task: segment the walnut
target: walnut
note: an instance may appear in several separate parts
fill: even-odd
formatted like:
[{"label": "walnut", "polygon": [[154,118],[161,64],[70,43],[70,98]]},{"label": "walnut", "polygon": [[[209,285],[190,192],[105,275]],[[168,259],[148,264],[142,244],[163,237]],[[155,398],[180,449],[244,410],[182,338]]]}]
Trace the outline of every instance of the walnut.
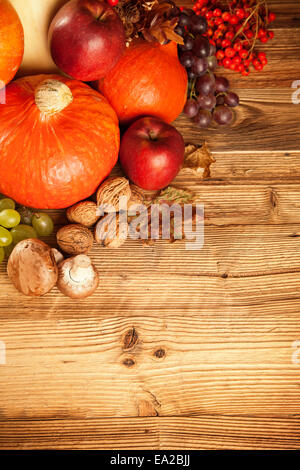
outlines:
[{"label": "walnut", "polygon": [[78,223],[86,227],[90,227],[94,225],[98,221],[100,217],[100,212],[95,202],[91,201],[83,201],[69,208],[66,213],[68,220],[72,223]]},{"label": "walnut", "polygon": [[110,178],[100,185],[97,192],[97,203],[103,211],[108,213],[113,212],[119,212],[119,201],[120,197],[125,197],[125,209],[127,204],[130,199],[131,195],[131,191],[130,187],[129,182],[126,178],[122,177],[113,177],[115,178]]},{"label": "walnut", "polygon": [[134,214],[144,204],[144,194],[142,190],[138,187],[134,185],[130,185],[131,193],[131,197],[129,201],[128,202],[127,208],[128,212],[129,215]]},{"label": "walnut", "polygon": [[117,248],[124,244],[126,240],[128,231],[128,224],[124,222],[120,222],[120,218],[119,214],[111,213],[106,215],[101,219],[98,222],[95,229],[95,236],[96,242],[104,246],[112,248]]},{"label": "walnut", "polygon": [[93,244],[93,236],[89,229],[79,224],[72,224],[62,227],[57,233],[57,242],[61,249],[65,252],[69,254],[74,255],[86,253],[90,250]]}]

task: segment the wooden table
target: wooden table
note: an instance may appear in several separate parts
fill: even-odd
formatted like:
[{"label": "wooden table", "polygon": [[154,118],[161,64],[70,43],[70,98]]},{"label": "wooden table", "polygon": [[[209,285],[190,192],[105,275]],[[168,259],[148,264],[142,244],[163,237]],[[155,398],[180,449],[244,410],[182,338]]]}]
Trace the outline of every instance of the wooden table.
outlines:
[{"label": "wooden table", "polygon": [[[242,101],[233,128],[201,132],[182,116],[176,122],[187,142],[208,142],[216,161],[211,167],[211,177],[201,182],[194,177],[179,176],[174,183],[179,187],[189,187],[198,194],[206,207],[205,246],[201,251],[187,251],[181,242],[171,245],[162,241],[147,249],[133,240],[116,250],[94,247],[92,256],[101,274],[101,286],[92,298],[81,302],[71,301],[54,290],[42,299],[27,298],[14,291],[1,264],[0,340],[6,344],[6,365],[0,365],[0,448],[8,449],[300,449],[300,297],[300,105],[292,104],[292,83],[300,78],[300,2],[276,0],[270,3],[277,15],[275,40],[267,45],[269,64],[263,73],[253,73],[247,79],[235,74],[228,74]],[[58,213],[56,217],[57,224],[63,224],[63,215]]]}]

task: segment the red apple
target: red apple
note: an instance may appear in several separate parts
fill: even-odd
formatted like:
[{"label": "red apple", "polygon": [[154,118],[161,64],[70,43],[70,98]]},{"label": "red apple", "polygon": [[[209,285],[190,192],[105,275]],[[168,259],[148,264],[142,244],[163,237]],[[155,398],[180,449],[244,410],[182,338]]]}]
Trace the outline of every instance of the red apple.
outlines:
[{"label": "red apple", "polygon": [[119,17],[116,13],[105,1],[97,0],[71,0],[60,9],[52,21],[49,31],[49,40],[52,57],[57,66],[68,75],[76,79],[84,81],[92,81],[97,80],[105,76],[109,70],[111,70],[120,58],[125,49],[125,34],[123,25]]},{"label": "red apple", "polygon": [[144,117],[133,123],[124,134],[121,141],[120,154],[120,162],[125,173],[131,181],[141,188],[148,190],[159,190],[169,185],[171,181],[175,178],[183,164],[185,147],[183,139],[180,133],[171,125],[157,118],[151,117]]}]

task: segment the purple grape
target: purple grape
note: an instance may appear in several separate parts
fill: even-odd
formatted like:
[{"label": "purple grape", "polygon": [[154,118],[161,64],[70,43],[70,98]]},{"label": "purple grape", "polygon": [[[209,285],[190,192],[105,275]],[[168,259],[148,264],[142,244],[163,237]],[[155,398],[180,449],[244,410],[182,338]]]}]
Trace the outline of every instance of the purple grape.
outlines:
[{"label": "purple grape", "polygon": [[205,109],[211,111],[216,105],[216,98],[214,94],[210,94],[206,95],[200,95],[198,98],[198,104],[201,109]]},{"label": "purple grape", "polygon": [[224,105],[225,101],[225,95],[223,94],[221,94],[217,96],[216,99],[216,103],[219,107],[219,105]]},{"label": "purple grape", "polygon": [[210,56],[214,56],[216,53],[216,47],[215,45],[210,43],[209,57]]},{"label": "purple grape", "polygon": [[196,101],[192,99],[188,99],[186,103],[183,111],[188,117],[193,118],[198,112],[199,107]]},{"label": "purple grape", "polygon": [[[192,72],[197,76],[199,77],[205,74],[207,70],[207,62],[206,58],[195,58],[193,62],[192,68]],[[185,54],[187,54],[186,52]]]},{"label": "purple grape", "polygon": [[210,44],[207,38],[201,36],[197,36],[194,42],[193,51],[197,57],[208,57],[209,55]]},{"label": "purple grape", "polygon": [[184,8],[182,11],[182,13],[187,15],[188,16],[194,16],[195,14],[195,13],[192,9],[188,8]]},{"label": "purple grape", "polygon": [[224,103],[231,107],[235,107],[239,105],[239,98],[237,94],[232,92],[228,92],[225,96]]},{"label": "purple grape", "polygon": [[212,120],[212,114],[207,110],[200,110],[197,115],[193,118],[193,120],[199,127],[204,128],[210,127],[209,126]]},{"label": "purple grape", "polygon": [[183,13],[179,16],[178,24],[179,26],[184,27],[189,27],[191,24],[191,20],[189,16]]},{"label": "purple grape", "polygon": [[210,71],[214,71],[217,67],[217,60],[215,56],[213,54],[211,57],[210,55],[207,59],[208,64],[208,68]]},{"label": "purple grape", "polygon": [[183,28],[184,27],[178,26],[176,26],[175,30],[174,30],[176,34],[180,35],[182,37],[184,36],[185,32]]},{"label": "purple grape", "polygon": [[215,79],[213,74],[208,73],[198,78],[196,82],[196,89],[200,95],[207,95],[215,92]]},{"label": "purple grape", "polygon": [[187,52],[182,53],[179,58],[182,65],[186,68],[191,68],[195,62],[193,54],[191,52],[187,51]]},{"label": "purple grape", "polygon": [[229,81],[224,77],[215,77],[215,88],[217,93],[224,93],[228,91],[229,87]]},{"label": "purple grape", "polygon": [[186,36],[184,39],[184,45],[179,45],[179,49],[182,51],[190,51],[192,50],[194,45],[194,41],[190,36]]},{"label": "purple grape", "polygon": [[197,76],[192,70],[188,70],[187,72],[188,76],[189,81],[190,80],[193,80],[198,77]]},{"label": "purple grape", "polygon": [[214,119],[217,124],[222,125],[226,125],[230,123],[233,119],[233,111],[227,106],[217,106],[214,111],[213,116]]},{"label": "purple grape", "polygon": [[205,18],[204,17],[195,15],[191,19],[191,31],[194,33],[204,34],[207,30],[207,22]]},{"label": "purple grape", "polygon": [[173,4],[172,9],[171,8],[169,15],[167,12],[167,16],[170,17],[179,17],[181,13],[181,12],[180,8],[174,5]]}]

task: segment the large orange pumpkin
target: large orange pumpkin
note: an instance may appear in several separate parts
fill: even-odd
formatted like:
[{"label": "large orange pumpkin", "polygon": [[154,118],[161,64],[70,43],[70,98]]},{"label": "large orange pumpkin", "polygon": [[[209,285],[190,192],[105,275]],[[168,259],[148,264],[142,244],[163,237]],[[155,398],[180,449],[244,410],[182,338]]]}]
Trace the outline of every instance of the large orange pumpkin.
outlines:
[{"label": "large orange pumpkin", "polygon": [[21,63],[24,51],[24,37],[23,28],[17,13],[8,0],[0,0],[0,88],[1,88],[12,80],[16,73]]},{"label": "large orange pumpkin", "polygon": [[117,161],[120,141],[117,115],[103,96],[83,83],[56,75],[39,75],[18,79],[7,86],[6,95],[6,104],[0,106],[0,192],[27,206],[38,208],[64,208],[90,196],[102,181],[110,172]]},{"label": "large orange pumpkin", "polygon": [[177,45],[173,42],[163,45],[138,40],[131,45],[117,64],[99,84],[99,88],[116,111],[121,123],[126,124],[140,116],[150,115],[158,117],[168,122],[175,120],[182,110],[186,100],[187,84],[187,75],[185,70],[178,60]]}]

